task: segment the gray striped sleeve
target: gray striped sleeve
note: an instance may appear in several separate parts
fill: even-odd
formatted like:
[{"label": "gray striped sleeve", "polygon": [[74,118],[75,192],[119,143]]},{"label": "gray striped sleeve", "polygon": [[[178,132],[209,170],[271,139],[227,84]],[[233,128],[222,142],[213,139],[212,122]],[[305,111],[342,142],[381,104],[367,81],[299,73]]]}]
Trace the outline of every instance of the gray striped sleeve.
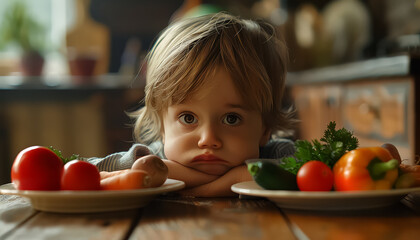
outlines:
[{"label": "gray striped sleeve", "polygon": [[140,144],[135,144],[126,152],[122,152],[114,153],[103,158],[90,158],[84,159],[95,165],[101,171],[113,171],[126,169],[131,168],[135,160],[142,156],[146,155],[151,154],[150,150],[147,146]]},{"label": "gray striped sleeve", "polygon": [[295,152],[294,142],[288,139],[284,139],[280,138],[278,139],[274,139],[269,141],[264,147],[260,148],[260,158],[269,159],[279,159],[284,157],[293,155]]}]

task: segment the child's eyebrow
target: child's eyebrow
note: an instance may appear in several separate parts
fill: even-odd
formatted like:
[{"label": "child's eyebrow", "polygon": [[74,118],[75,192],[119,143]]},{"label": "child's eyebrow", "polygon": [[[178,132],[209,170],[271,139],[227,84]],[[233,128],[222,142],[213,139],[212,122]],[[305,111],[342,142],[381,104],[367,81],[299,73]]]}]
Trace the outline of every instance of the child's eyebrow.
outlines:
[{"label": "child's eyebrow", "polygon": [[229,103],[225,105],[230,108],[235,108],[240,109],[245,111],[250,110],[250,108],[245,106],[246,105],[238,104],[231,104]]}]

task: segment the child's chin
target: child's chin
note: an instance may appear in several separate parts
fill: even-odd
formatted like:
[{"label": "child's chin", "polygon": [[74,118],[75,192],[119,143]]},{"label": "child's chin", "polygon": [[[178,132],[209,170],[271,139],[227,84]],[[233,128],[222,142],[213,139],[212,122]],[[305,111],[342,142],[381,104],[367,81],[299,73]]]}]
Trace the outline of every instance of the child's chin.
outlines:
[{"label": "child's chin", "polygon": [[223,175],[230,170],[230,167],[226,166],[227,165],[213,164],[201,164],[197,166],[194,166],[195,169],[204,173],[212,175],[216,175],[220,176]]}]

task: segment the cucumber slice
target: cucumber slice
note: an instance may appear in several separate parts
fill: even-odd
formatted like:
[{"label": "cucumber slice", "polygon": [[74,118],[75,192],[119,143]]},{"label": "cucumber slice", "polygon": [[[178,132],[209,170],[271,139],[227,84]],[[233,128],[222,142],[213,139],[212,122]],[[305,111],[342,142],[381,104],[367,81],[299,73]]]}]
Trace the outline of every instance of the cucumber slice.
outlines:
[{"label": "cucumber slice", "polygon": [[296,179],[296,175],[282,168],[278,165],[272,162],[268,161],[258,161],[254,162],[248,163],[248,170],[257,184],[263,188],[269,190],[298,190]]}]

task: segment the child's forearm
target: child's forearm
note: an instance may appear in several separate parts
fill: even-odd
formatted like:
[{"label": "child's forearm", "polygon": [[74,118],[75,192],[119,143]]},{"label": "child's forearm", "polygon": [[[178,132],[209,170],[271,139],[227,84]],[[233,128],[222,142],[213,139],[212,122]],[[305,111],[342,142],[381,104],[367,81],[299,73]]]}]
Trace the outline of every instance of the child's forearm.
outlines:
[{"label": "child's forearm", "polygon": [[220,177],[221,176],[214,175],[210,175],[182,165],[176,162],[169,160],[163,159],[168,168],[168,178],[180,180],[185,182],[186,186],[186,188],[190,188],[209,183]]},{"label": "child's forearm", "polygon": [[252,176],[248,172],[246,165],[242,165],[236,167],[232,169],[224,175],[211,182],[198,186],[188,189],[180,191],[180,194],[187,196],[204,197],[215,197],[228,196],[232,196],[237,195],[231,191],[231,186],[236,183],[246,181],[252,180]]}]

